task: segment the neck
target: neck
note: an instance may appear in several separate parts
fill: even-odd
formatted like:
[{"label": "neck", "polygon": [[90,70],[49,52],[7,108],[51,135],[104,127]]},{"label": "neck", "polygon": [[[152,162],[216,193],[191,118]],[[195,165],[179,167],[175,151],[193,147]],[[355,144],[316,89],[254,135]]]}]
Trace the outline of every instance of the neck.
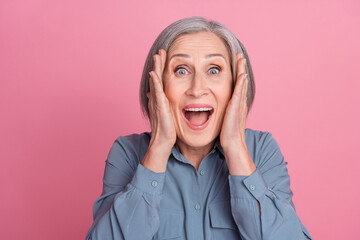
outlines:
[{"label": "neck", "polygon": [[201,162],[209,152],[210,152],[214,145],[215,141],[212,142],[207,145],[199,147],[190,146],[178,140],[177,141],[175,147],[177,148],[179,152],[181,152],[183,156],[184,156],[192,163],[194,167],[198,170],[199,166]]}]

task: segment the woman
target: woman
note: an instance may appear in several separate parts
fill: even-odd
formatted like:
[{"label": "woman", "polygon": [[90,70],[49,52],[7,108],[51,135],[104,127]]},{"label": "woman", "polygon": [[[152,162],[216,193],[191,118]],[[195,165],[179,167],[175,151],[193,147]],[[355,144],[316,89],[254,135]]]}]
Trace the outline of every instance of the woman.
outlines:
[{"label": "woman", "polygon": [[180,20],[170,25],[158,36],[147,57],[142,78],[140,93],[143,110],[150,120],[152,132],[121,137],[116,140],[110,151],[105,168],[103,193],[94,205],[94,222],[87,235],[87,239],[224,239],[277,239],[312,239],[296,214],[292,199],[289,177],[284,160],[277,143],[269,132],[257,131],[245,128],[246,117],[254,99],[255,87],[250,62],[244,47],[230,31],[220,23],[197,17]]}]

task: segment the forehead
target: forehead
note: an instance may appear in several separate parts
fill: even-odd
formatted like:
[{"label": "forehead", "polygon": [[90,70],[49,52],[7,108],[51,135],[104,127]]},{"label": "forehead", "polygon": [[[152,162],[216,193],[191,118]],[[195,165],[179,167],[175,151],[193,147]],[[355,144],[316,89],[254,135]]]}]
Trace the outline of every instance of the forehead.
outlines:
[{"label": "forehead", "polygon": [[171,45],[168,51],[168,55],[170,56],[174,54],[185,53],[199,53],[209,54],[218,53],[222,54],[228,58],[228,52],[226,47],[222,39],[215,34],[210,32],[197,32],[199,33],[184,34],[177,38]]}]

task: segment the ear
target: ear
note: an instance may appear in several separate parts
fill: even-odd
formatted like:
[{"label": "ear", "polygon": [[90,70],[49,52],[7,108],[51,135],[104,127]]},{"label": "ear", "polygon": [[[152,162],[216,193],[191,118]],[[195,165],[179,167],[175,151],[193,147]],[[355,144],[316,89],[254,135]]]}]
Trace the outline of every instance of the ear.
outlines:
[{"label": "ear", "polygon": [[146,95],[149,100],[150,96],[150,92],[146,93]]}]

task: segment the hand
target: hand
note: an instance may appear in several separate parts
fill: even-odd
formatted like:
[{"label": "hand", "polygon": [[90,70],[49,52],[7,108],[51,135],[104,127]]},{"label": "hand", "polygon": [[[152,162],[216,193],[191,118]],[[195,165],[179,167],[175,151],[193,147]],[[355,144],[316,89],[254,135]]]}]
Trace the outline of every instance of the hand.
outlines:
[{"label": "hand", "polygon": [[[163,84],[162,77],[165,66],[166,58],[166,54],[165,50],[160,49],[158,54],[153,55],[154,65],[153,69],[150,73],[150,91],[147,95],[149,99],[148,105],[149,111],[152,134],[149,146],[148,151],[142,162],[143,165],[151,170],[158,172],[162,172],[166,170],[167,161],[176,140],[176,133],[172,111],[170,107],[169,102],[163,90]],[[155,153],[156,157],[153,157]]]},{"label": "hand", "polygon": [[252,160],[247,148],[245,137],[245,129],[247,113],[247,90],[248,82],[247,75],[245,72],[245,68],[246,60],[241,53],[236,54],[237,66],[237,78],[232,97],[229,102],[226,110],[220,135],[220,142],[222,147],[223,147],[230,174],[233,175],[251,175],[256,169],[256,167]]}]

